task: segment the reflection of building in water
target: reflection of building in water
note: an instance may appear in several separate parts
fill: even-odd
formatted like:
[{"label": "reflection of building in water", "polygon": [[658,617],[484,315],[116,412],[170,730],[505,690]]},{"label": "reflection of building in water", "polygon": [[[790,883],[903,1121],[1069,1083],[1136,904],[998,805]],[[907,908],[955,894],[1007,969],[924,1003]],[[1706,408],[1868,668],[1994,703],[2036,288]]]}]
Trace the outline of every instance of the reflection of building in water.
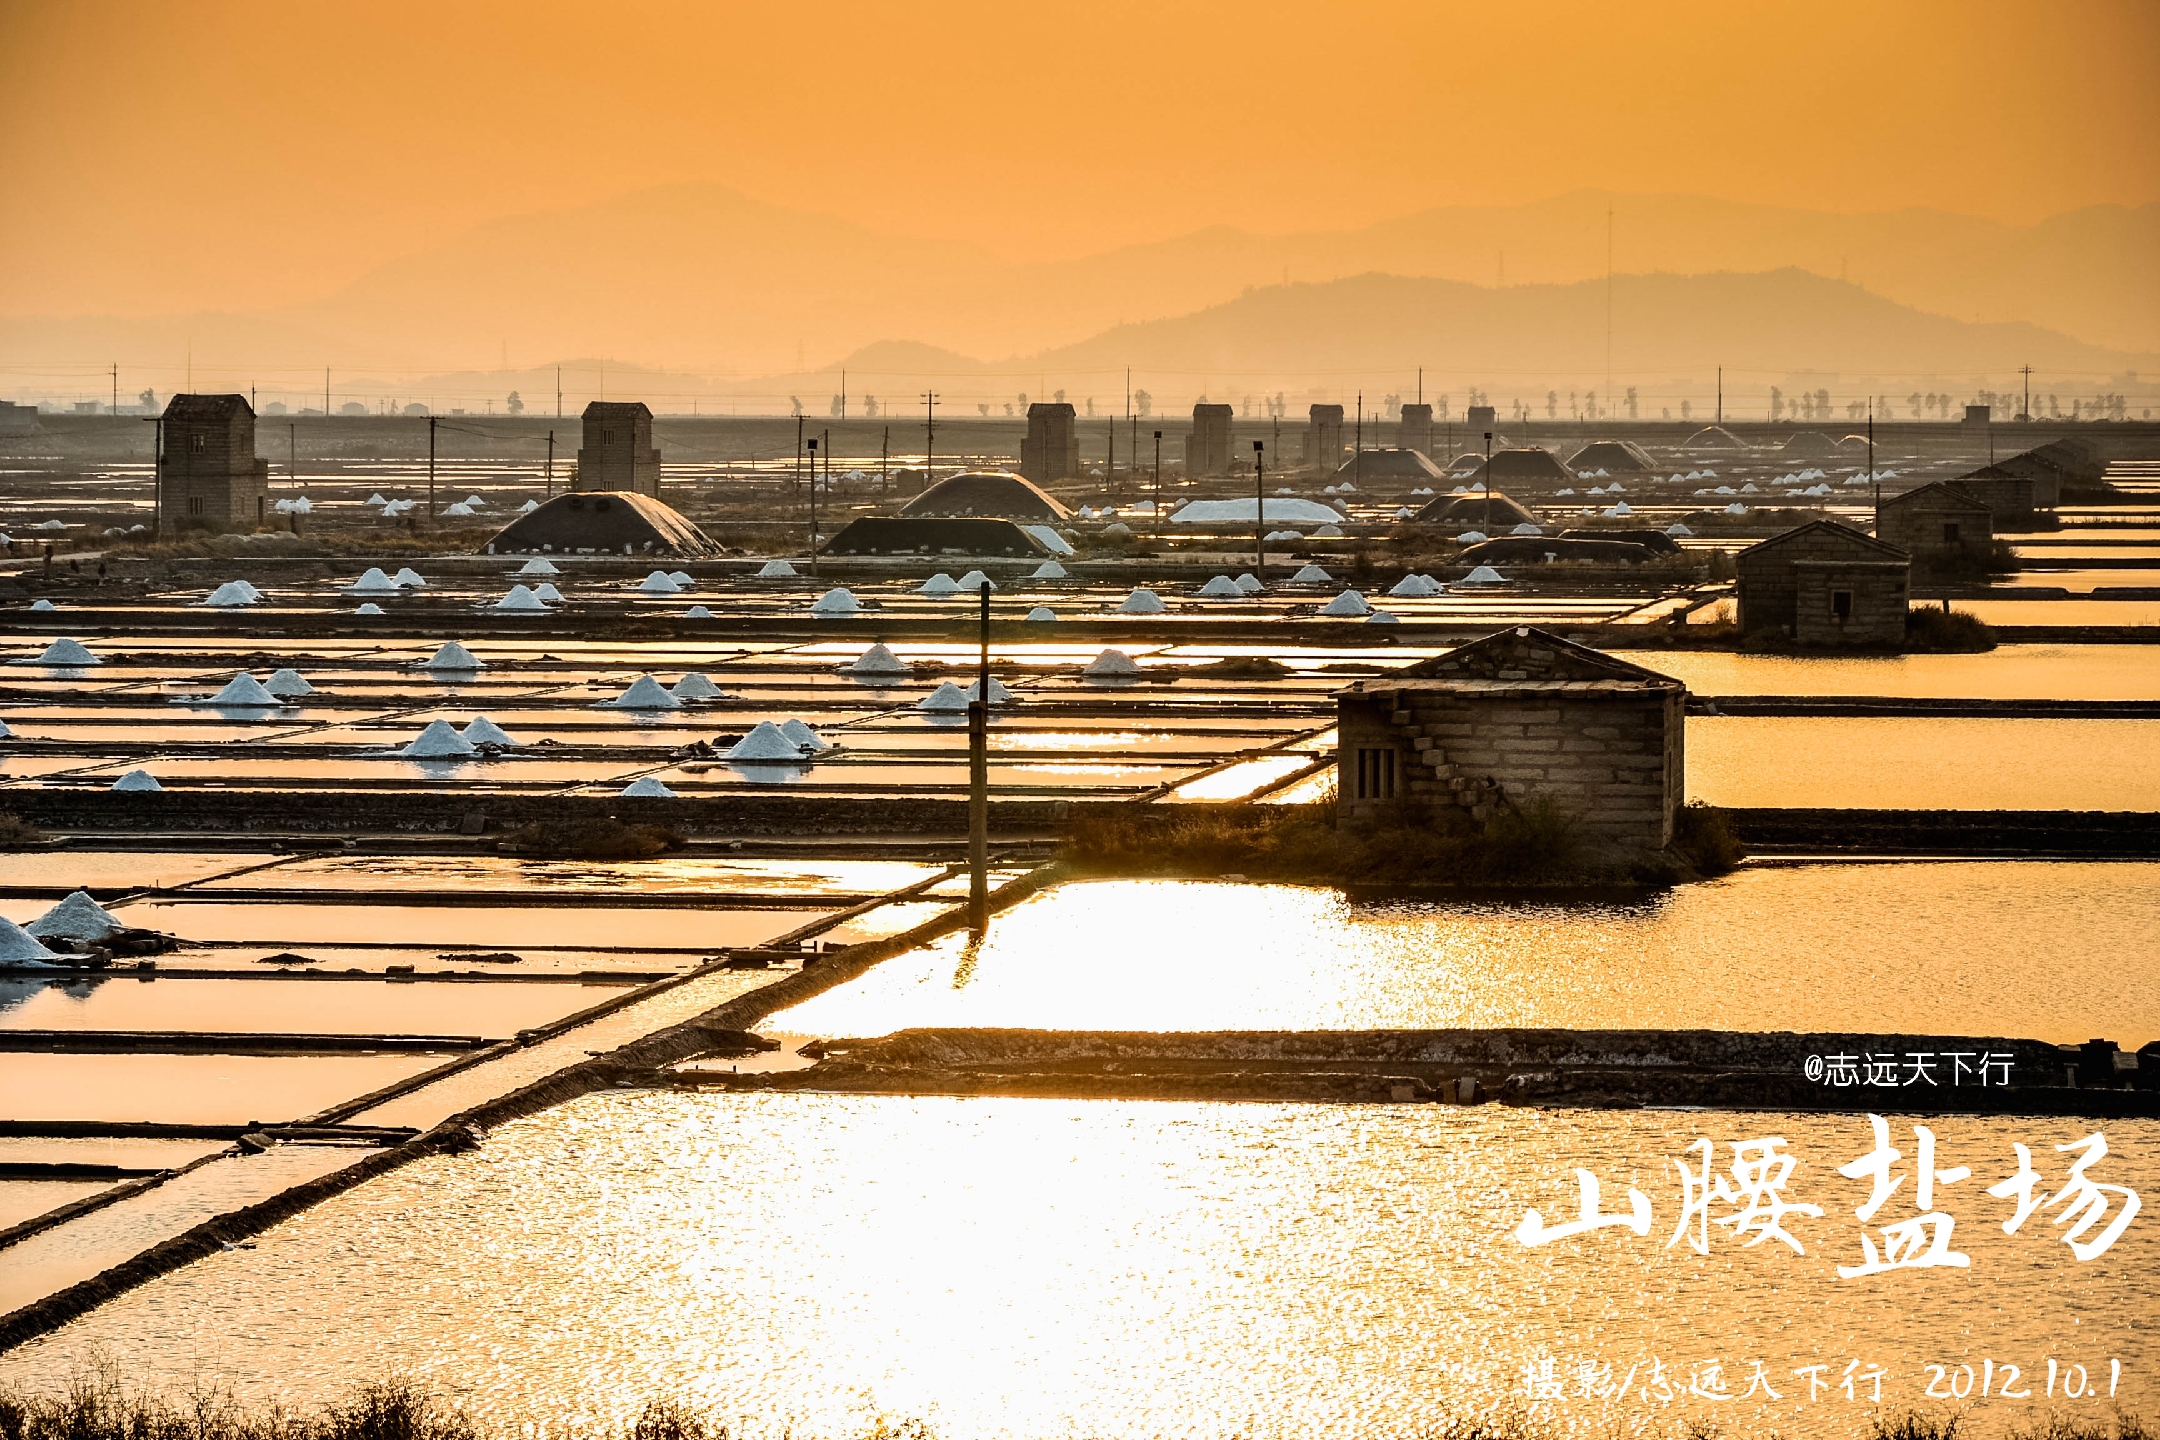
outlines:
[{"label": "reflection of building in water", "polygon": [[1079,443],[1077,435],[1075,407],[1069,403],[1030,403],[1027,414],[1028,428],[1022,443],[1020,473],[1030,481],[1040,484],[1076,477],[1080,472]]},{"label": "reflection of building in water", "polygon": [[1832,521],[1817,520],[1754,545],[1736,556],[1738,621],[1742,633],[1779,635],[1806,646],[1896,646],[1904,640],[1909,591],[1910,559],[1903,549]]},{"label": "reflection of building in water", "polygon": [[163,414],[162,449],[157,461],[159,527],[210,528],[251,527],[267,519],[269,461],[255,457],[255,413],[244,395],[174,395]]},{"label": "reflection of building in water", "polygon": [[1401,801],[1462,808],[1475,821],[1489,820],[1499,809],[1548,800],[1569,814],[1589,849],[1607,862],[1656,853],[1671,842],[1675,815],[1684,798],[1684,683],[1527,626],[1503,631],[1381,679],[1362,681],[1338,693],[1338,813],[1346,819],[1381,818]]},{"label": "reflection of building in water", "polygon": [[1187,476],[1217,476],[1230,473],[1232,454],[1231,427],[1234,414],[1232,405],[1199,403],[1193,407],[1192,429],[1186,440],[1185,467]]},{"label": "reflection of building in water", "polygon": [[596,402],[589,403],[583,413],[583,443],[578,453],[578,468],[572,487],[576,491],[622,491],[658,498],[660,494],[660,451],[652,443],[652,413],[642,402]]}]

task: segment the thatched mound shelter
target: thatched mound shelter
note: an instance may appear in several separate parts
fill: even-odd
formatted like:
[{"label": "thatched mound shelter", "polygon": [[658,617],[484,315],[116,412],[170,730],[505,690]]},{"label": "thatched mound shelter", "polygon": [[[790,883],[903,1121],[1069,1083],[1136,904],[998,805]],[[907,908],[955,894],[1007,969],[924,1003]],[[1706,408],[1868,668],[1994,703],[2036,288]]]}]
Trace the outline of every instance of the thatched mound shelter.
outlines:
[{"label": "thatched mound shelter", "polygon": [[1071,518],[1071,511],[1032,482],[1017,474],[997,471],[961,472],[938,482],[901,507],[899,514],[906,517],[954,516],[982,516],[1031,521],[1059,521]]},{"label": "thatched mound shelter", "polygon": [[1516,524],[1537,522],[1536,514],[1502,493],[1494,492],[1489,499],[1483,491],[1458,495],[1439,495],[1416,513],[1412,523],[1482,528],[1489,532],[1492,527],[1512,528]]},{"label": "thatched mound shelter", "polygon": [[1609,475],[1651,473],[1660,468],[1649,454],[1636,442],[1608,439],[1592,442],[1579,450],[1567,461],[1568,468],[1578,474],[1599,469]]},{"label": "thatched mound shelter", "polygon": [[1541,563],[1549,556],[1558,561],[1584,561],[1614,564],[1641,564],[1656,558],[1654,552],[1644,545],[1621,540],[1531,536],[1504,536],[1466,546],[1457,558],[1462,563],[1491,565]]},{"label": "thatched mound shelter", "polygon": [[723,548],[672,507],[650,496],[620,490],[562,494],[508,524],[482,548],[489,554],[553,553],[558,554],[599,553],[698,557],[722,554]]},{"label": "thatched mound shelter", "polygon": [[1002,518],[906,516],[893,517],[858,517],[825,542],[823,553],[831,555],[947,555],[1041,559],[1051,554],[1048,547],[1024,526]]}]

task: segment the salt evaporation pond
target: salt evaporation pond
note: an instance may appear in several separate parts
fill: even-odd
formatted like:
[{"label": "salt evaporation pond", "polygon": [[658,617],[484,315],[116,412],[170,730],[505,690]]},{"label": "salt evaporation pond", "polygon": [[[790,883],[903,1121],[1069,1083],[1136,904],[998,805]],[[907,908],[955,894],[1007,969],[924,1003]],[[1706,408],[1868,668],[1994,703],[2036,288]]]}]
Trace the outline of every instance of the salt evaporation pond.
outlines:
[{"label": "salt evaporation pond", "polygon": [[[2088,1122],[1938,1118],[1939,1157],[1975,1174],[1937,1193],[1971,1266],[1838,1279],[1836,1266],[1857,1264],[1867,1183],[1835,1172],[1873,1143],[1864,1117],[922,1098],[620,1092],[592,1096],[495,1131],[476,1152],[418,1161],[274,1227],[253,1250],[210,1255],[0,1359],[0,1380],[55,1386],[98,1354],[127,1355],[131,1379],[170,1387],[229,1382],[244,1399],[302,1403],[393,1373],[441,1387],[483,1423],[621,1428],[659,1394],[687,1400],[746,1436],[867,1434],[877,1419],[919,1418],[947,1439],[1104,1435],[1393,1436],[1436,1431],[1448,1416],[1525,1408],[1525,1368],[1550,1357],[1571,1398],[1534,1407],[1573,1434],[1674,1433],[1685,1419],[1715,1419],[1729,1435],[1856,1436],[1877,1409],[1837,1389],[1849,1360],[1884,1368],[1883,1409],[1950,1407],[1926,1398],[1930,1364],[2016,1364],[2040,1397],[2050,1359],[2149,1419],[2160,1407],[2158,1332],[2140,1323],[2160,1296],[2160,1225],[2134,1224],[2108,1251],[2082,1264],[2047,1226],[2002,1233],[2009,1203],[1983,1193],[2025,1143],[2051,1168]],[[1703,1254],[1674,1237],[1680,1196],[1672,1165],[1698,1137],[1726,1144],[1775,1134],[1798,1163],[1785,1194],[1826,1214],[1784,1218],[1803,1255],[1776,1241],[1747,1248],[1713,1225]],[[1649,1235],[1613,1229],[1532,1249],[1513,1238],[1526,1207],[1572,1214],[1576,1165],[1651,1200]],[[2160,1123],[2108,1123],[2107,1178],[2151,1195],[2160,1187]],[[1627,1401],[1575,1395],[1576,1362],[1639,1368]],[[1965,1432],[1985,1439],[2040,1417],[2044,1402],[1981,1404]],[[1715,1359],[1734,1400],[1692,1398],[1687,1381]],[[1757,1360],[1782,1399],[1740,1398]],[[1654,1360],[1674,1383],[1669,1401],[1641,1397]],[[2081,1418],[2106,1417],[2108,1398],[2060,1399]],[[1794,1369],[1826,1366],[1818,1394]]]},{"label": "salt evaporation pond", "polygon": [[2160,1036],[2160,863],[1947,862],[1914,864],[1748,867],[1722,879],[1626,902],[1478,901],[1355,903],[1334,889],[1163,881],[1069,883],[997,916],[977,952],[957,934],[770,1019],[769,1033],[861,1037],[921,1026],[1163,1030],[1412,1028],[1462,1026],[1656,1027],[2002,1035],[2071,1043],[2107,1036],[2132,1049]]},{"label": "salt evaporation pond", "polygon": [[2147,647],[2130,645],[2006,645],[1984,654],[1857,657],[1748,655],[1715,652],[1613,651],[1620,658],[1683,680],[1694,693],[1704,695],[1860,695],[1941,698],[2117,700],[2160,700],[2160,671]]},{"label": "salt evaporation pond", "polygon": [[105,1030],[364,1035],[474,1035],[502,1039],[622,994],[624,985],[496,982],[386,984],[381,981],[308,980],[278,977],[219,979],[167,978],[148,980],[132,977],[15,982],[0,990],[0,1030]]}]

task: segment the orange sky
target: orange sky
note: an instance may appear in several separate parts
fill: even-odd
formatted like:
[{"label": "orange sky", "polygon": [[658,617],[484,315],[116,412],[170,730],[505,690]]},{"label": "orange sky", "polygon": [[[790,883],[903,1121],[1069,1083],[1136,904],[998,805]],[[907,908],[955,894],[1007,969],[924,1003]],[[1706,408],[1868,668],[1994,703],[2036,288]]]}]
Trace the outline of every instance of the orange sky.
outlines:
[{"label": "orange sky", "polygon": [[154,314],[283,303],[323,294],[386,258],[419,250],[476,222],[670,181],[717,181],[779,205],[851,215],[894,232],[972,239],[1010,258],[1064,257],[1222,222],[1273,231],[1348,226],[1437,205],[1522,201],[1581,187],[1684,192],[1847,212],[1918,204],[2024,222],[2083,204],[2160,200],[2160,7],[2147,0],[1924,0],[1769,4],[1454,3],[1020,4],[463,4],[0,1],[0,313]]}]

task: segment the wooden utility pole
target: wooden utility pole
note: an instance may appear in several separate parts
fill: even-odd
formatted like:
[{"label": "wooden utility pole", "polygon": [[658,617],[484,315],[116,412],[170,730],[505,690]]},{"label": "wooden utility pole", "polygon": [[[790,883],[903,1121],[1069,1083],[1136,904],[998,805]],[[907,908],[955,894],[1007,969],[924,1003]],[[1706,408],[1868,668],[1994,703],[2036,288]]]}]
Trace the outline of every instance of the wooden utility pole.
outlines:
[{"label": "wooden utility pole", "polygon": [[926,490],[932,480],[932,465],[934,453],[934,411],[940,397],[935,391],[923,392],[923,396],[926,406],[926,448],[923,485]]},{"label": "wooden utility pole", "polygon": [[294,487],[298,488],[296,457],[296,423],[288,421],[289,438],[289,458],[288,462],[289,480]]},{"label": "wooden utility pole", "polygon": [[1252,446],[1255,455],[1256,499],[1255,533],[1256,555],[1255,578],[1265,582],[1264,522],[1265,480],[1264,471],[1264,442],[1254,439]]},{"label": "wooden utility pole", "polygon": [[437,417],[431,412],[428,418],[429,422],[428,489],[428,513],[432,522],[436,515],[436,446]]},{"label": "wooden utility pole", "polygon": [[889,456],[890,428],[889,424],[884,427],[881,442],[880,477],[880,494],[884,495],[889,493]]},{"label": "wooden utility pole", "polygon": [[991,584],[986,576],[979,590],[979,662],[976,698],[969,704],[969,770],[970,776],[968,861],[969,871],[969,926],[972,934],[978,938],[986,931],[989,913],[987,867],[988,787],[987,782],[987,722],[991,691],[989,645]]},{"label": "wooden utility pole", "polygon": [[818,572],[817,547],[817,489],[818,439],[814,437],[808,440],[809,469],[809,558],[812,576],[816,579]]},{"label": "wooden utility pole", "polygon": [[544,495],[552,498],[552,462],[556,441],[555,432],[552,428],[547,434],[547,455],[544,474]]}]

